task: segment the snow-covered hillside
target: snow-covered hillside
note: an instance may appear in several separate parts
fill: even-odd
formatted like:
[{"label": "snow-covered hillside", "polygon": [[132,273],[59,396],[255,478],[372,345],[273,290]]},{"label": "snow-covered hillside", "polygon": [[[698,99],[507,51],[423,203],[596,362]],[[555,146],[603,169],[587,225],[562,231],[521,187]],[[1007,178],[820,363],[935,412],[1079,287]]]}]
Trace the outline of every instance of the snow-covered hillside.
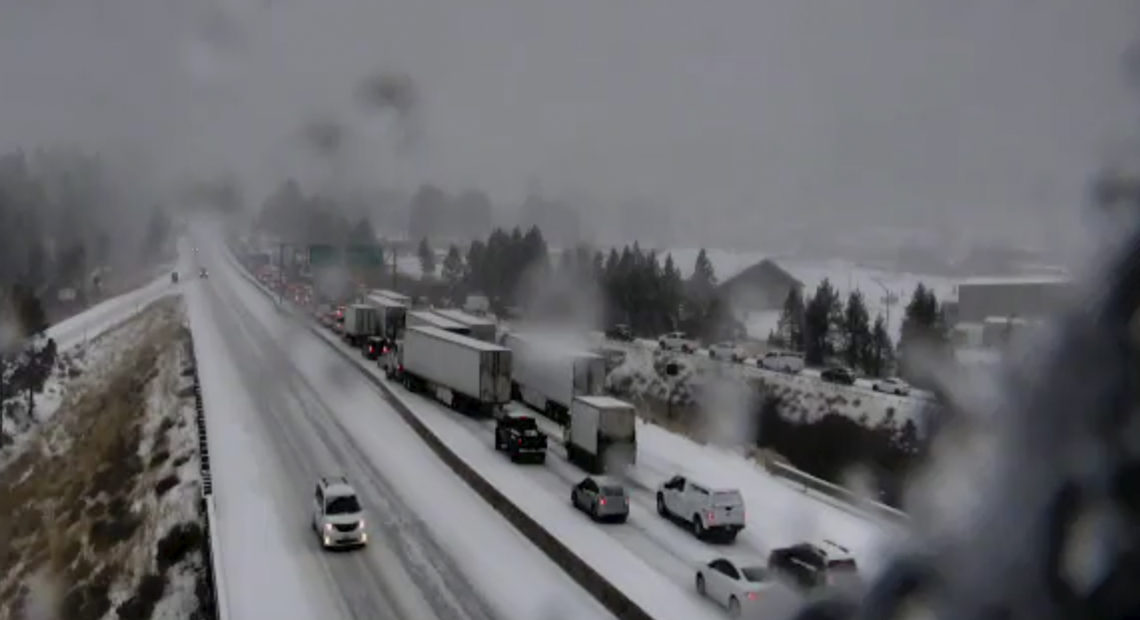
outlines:
[{"label": "snow-covered hillside", "polygon": [[[854,289],[863,292],[872,319],[878,314],[888,315],[885,299],[887,290],[897,298],[889,313],[889,329],[893,339],[897,340],[901,327],[905,307],[918,283],[933,289],[940,301],[955,297],[955,279],[937,275],[887,271],[862,265],[855,261],[840,259],[814,259],[770,257],[760,252],[737,252],[709,249],[705,251],[712,263],[719,280],[723,282],[765,258],[770,258],[805,285],[805,294],[810,295],[826,277],[844,298]],[[779,312],[759,312],[743,318],[750,335],[756,338],[766,338],[769,332],[776,324]],[[699,249],[679,248],[664,251],[671,254],[686,277],[691,274]]]}]

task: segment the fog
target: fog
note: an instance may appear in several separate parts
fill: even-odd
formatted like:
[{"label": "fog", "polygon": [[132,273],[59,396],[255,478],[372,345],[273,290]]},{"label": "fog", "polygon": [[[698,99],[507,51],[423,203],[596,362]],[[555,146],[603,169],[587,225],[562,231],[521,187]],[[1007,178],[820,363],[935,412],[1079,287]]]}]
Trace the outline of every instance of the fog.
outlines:
[{"label": "fog", "polygon": [[[428,180],[452,190],[480,187],[500,206],[520,202],[528,190],[573,197],[612,218],[614,206],[635,205],[654,216],[645,229],[682,231],[692,244],[758,246],[819,230],[848,230],[853,226],[917,226],[1016,237],[1025,243],[1050,244],[1076,228],[1089,176],[1135,126],[1135,95],[1127,89],[1121,59],[1134,36],[1138,10],[1130,0],[878,0],[682,2],[678,0],[579,1],[519,0],[376,2],[361,0],[99,0],[0,0],[0,147],[72,141],[130,155],[171,182],[192,174],[236,173],[256,203],[287,175],[315,184],[381,185],[409,190]],[[599,215],[587,223],[596,231],[610,221]]]}]

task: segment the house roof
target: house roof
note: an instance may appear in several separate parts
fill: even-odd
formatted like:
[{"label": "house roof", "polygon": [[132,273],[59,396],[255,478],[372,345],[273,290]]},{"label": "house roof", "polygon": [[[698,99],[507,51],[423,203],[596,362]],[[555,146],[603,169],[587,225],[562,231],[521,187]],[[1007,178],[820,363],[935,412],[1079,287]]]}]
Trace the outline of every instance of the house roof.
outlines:
[{"label": "house roof", "polygon": [[803,288],[803,282],[798,279],[771,259],[764,259],[739,272],[726,280],[720,285],[721,289],[731,288],[738,285],[742,282],[750,282],[761,278],[769,280],[777,279],[788,285]]}]

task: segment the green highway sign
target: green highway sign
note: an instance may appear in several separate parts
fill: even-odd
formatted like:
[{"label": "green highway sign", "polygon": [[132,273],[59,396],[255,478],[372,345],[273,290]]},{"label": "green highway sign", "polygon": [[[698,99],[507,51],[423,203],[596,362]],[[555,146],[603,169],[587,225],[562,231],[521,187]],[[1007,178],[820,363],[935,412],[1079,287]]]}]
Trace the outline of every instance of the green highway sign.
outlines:
[{"label": "green highway sign", "polygon": [[309,246],[309,262],[311,267],[325,267],[337,265],[341,262],[338,250],[335,246],[324,244],[314,244]]},{"label": "green highway sign", "polygon": [[362,267],[369,268],[380,267],[384,266],[382,249],[377,245],[353,245],[348,247],[348,265],[355,267]]}]

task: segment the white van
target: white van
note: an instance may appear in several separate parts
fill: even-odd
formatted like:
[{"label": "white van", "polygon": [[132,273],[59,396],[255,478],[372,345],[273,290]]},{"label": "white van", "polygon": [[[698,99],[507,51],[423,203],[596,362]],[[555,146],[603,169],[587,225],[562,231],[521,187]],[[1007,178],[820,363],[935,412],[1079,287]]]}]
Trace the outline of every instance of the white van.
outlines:
[{"label": "white van", "polygon": [[803,370],[805,366],[803,354],[795,352],[781,351],[768,351],[756,361],[758,366],[764,369],[792,374],[797,374]]}]

